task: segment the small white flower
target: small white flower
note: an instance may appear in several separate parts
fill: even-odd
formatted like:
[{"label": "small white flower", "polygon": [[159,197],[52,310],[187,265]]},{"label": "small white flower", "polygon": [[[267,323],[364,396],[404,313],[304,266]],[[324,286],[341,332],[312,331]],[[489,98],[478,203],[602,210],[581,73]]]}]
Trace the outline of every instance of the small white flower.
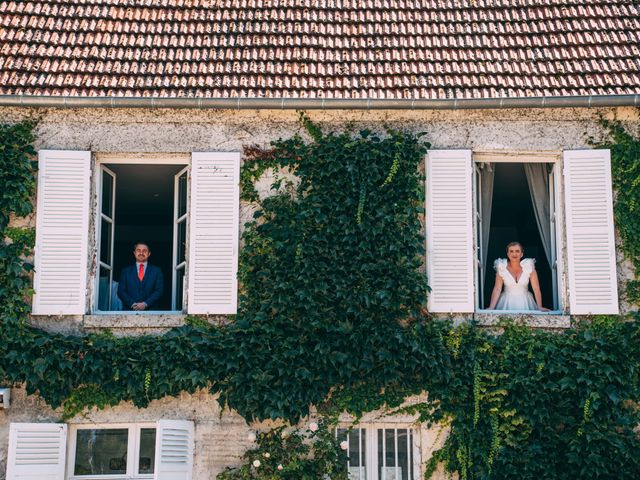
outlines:
[{"label": "small white flower", "polygon": [[282,469],[283,471],[283,467],[280,463],[277,467],[277,470],[281,471]]},{"label": "small white flower", "polygon": [[347,450],[348,448],[348,442],[345,440],[340,443],[340,448],[343,450]]},{"label": "small white flower", "polygon": [[256,438],[256,433],[252,431],[248,433],[247,438],[250,442],[255,442],[257,437]]},{"label": "small white flower", "polygon": [[319,427],[317,423],[315,422],[311,422],[308,427],[310,431],[315,432],[317,431]]},{"label": "small white flower", "polygon": [[261,463],[260,461],[256,459],[256,460],[253,461],[253,466],[256,468],[260,467]]},{"label": "small white flower", "polygon": [[266,458],[269,458],[270,457],[270,453],[268,452],[266,452],[262,455]]},{"label": "small white flower", "polygon": [[281,434],[281,438],[284,439],[288,438],[289,437],[289,433],[288,432],[283,430]]}]

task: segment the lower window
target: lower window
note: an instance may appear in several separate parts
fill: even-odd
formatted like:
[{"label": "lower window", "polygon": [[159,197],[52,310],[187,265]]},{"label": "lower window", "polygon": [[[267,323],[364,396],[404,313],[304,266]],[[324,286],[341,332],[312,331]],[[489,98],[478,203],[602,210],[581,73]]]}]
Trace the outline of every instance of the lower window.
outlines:
[{"label": "lower window", "polygon": [[374,425],[370,427],[356,428],[350,430],[344,429],[337,429],[338,441],[347,441],[348,469],[350,479],[365,480],[418,480],[419,470],[415,463],[415,452],[414,431],[408,428],[381,428]]},{"label": "lower window", "polygon": [[71,430],[72,447],[70,457],[72,462],[71,471],[71,478],[79,478],[99,476],[116,476],[139,477],[143,478],[152,477],[154,473],[156,441],[156,429],[154,424],[139,424],[113,425],[107,427],[85,426],[73,426]]}]

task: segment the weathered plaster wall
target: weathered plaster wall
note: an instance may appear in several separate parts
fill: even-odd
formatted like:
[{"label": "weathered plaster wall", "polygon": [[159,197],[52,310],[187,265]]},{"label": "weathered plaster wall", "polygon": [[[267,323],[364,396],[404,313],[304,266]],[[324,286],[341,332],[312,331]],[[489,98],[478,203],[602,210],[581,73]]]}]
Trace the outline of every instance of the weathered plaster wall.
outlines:
[{"label": "weathered plaster wall", "polygon": [[[132,154],[139,153],[152,158],[164,153],[168,156],[187,158],[191,151],[241,151],[244,146],[254,144],[265,146],[273,139],[287,137],[302,130],[296,112],[285,110],[254,111],[250,110],[225,110],[57,109],[34,110],[11,108],[0,109],[0,118],[4,121],[15,121],[29,115],[39,116],[36,149],[91,150],[97,159],[114,153],[131,158]],[[357,128],[365,127],[381,129],[387,126],[427,133],[426,138],[434,148],[469,148],[475,151],[499,150],[536,151],[554,151],[558,153],[565,149],[589,148],[590,140],[603,138],[604,133],[598,123],[599,116],[640,125],[639,111],[633,108],[577,109],[534,109],[434,111],[309,111],[312,119],[333,128],[340,128],[350,122]],[[38,325],[49,329],[78,333],[87,328],[99,328],[99,322],[96,318],[37,318]],[[89,310],[93,299],[95,271],[95,246],[91,243],[88,284],[91,294],[86,302]],[[119,333],[140,333],[144,322],[139,319],[129,321],[118,319]],[[634,275],[629,263],[619,256],[618,276],[620,285]],[[550,318],[545,326],[551,328],[564,328],[570,325],[570,318],[564,317]],[[242,204],[240,226],[252,217],[252,207]],[[160,321],[156,330],[159,334],[174,320]],[[271,183],[267,179],[260,185],[265,192]],[[34,217],[16,223],[35,224]],[[90,218],[95,218],[96,200]],[[630,307],[623,302],[622,309],[626,312]],[[114,325],[105,318],[105,327]]]},{"label": "weathered plaster wall", "polygon": [[[194,151],[242,151],[243,146],[253,144],[267,146],[271,140],[301,132],[296,113],[291,111],[107,110],[30,110],[6,108],[0,110],[0,121],[13,122],[32,114],[41,117],[37,130],[36,149],[90,150],[96,154],[145,152],[188,153]],[[310,111],[310,117],[315,121],[338,129],[349,121],[360,127],[380,129],[384,126],[427,132],[427,138],[434,148],[470,148],[476,150],[555,150],[589,148],[589,138],[600,139],[603,133],[597,122],[599,115],[640,125],[639,111],[629,108],[592,110],[585,109],[437,111]],[[239,416],[231,412],[221,412],[213,396],[203,392],[152,402],[148,409],[140,410],[127,403],[102,411],[93,411],[73,422],[126,422],[155,421],[161,418],[190,419],[196,423],[196,440],[195,479],[211,479],[226,466],[236,464],[240,455],[249,445],[247,438],[249,428]],[[35,397],[27,396],[22,389],[13,389],[12,408],[0,412],[0,479],[5,473],[9,422],[35,422],[56,421],[60,416]],[[33,322],[47,329],[68,332],[118,325],[117,333],[140,333],[144,331],[145,317],[131,319],[86,317],[68,318],[38,318]],[[434,445],[445,437],[438,430],[421,431],[424,461]],[[634,275],[631,266],[618,257],[620,282]],[[168,316],[158,319],[158,332],[180,323],[180,319]],[[36,225],[33,217],[13,220],[15,225]],[[566,327],[566,318],[551,319],[558,323],[539,325],[545,327]],[[251,217],[251,208],[245,205],[241,212],[241,224]],[[493,319],[482,319],[489,325]]]},{"label": "weathered plaster wall", "polygon": [[[296,112],[287,110],[224,110],[64,109],[34,109],[0,108],[0,118],[4,121],[14,121],[29,115],[35,115],[41,118],[38,130],[38,148],[91,150],[95,152],[180,152],[220,150],[238,150],[245,144],[267,145],[270,140],[281,136],[285,137],[301,130]],[[428,132],[427,138],[435,148],[450,148],[544,150],[587,147],[589,137],[600,138],[601,130],[597,125],[598,115],[638,123],[639,115],[634,108],[588,109],[577,109],[418,111],[310,111],[309,115],[313,120],[338,128],[349,122],[359,126],[380,127],[384,125]]]}]

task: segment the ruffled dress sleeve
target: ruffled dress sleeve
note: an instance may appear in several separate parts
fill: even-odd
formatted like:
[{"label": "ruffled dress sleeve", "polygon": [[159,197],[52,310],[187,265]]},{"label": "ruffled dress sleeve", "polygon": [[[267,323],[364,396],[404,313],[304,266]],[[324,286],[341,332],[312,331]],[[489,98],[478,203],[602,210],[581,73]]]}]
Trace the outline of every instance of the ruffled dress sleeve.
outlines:
[{"label": "ruffled dress sleeve", "polygon": [[494,268],[497,273],[502,277],[505,275],[507,266],[507,259],[503,258],[499,258],[494,261]]},{"label": "ruffled dress sleeve", "polygon": [[523,270],[524,271],[528,273],[526,274],[531,274],[535,269],[535,259],[531,258],[526,258],[521,260],[520,264]]}]

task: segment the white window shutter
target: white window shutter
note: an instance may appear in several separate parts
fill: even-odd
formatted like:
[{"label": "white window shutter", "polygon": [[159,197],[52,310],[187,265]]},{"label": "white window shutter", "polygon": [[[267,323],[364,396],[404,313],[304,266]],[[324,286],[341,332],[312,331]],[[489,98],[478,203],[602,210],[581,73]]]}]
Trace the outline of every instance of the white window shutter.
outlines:
[{"label": "white window shutter", "polygon": [[430,150],[427,157],[426,200],[428,282],[432,289],[429,299],[429,311],[466,313],[474,311],[474,257],[472,184],[472,162],[470,150]]},{"label": "white window shutter", "polygon": [[191,314],[236,314],[237,308],[238,234],[239,230],[239,182],[240,154],[236,152],[194,152],[192,156],[191,173],[191,208],[188,270],[188,300],[187,311]]},{"label": "white window shutter", "polygon": [[91,153],[87,151],[64,151],[42,150],[39,153],[39,162],[36,225],[35,262],[33,313],[45,315],[84,314],[86,309],[87,257],[89,221]]},{"label": "white window shutter", "polygon": [[7,480],[65,480],[65,463],[67,428],[66,424],[40,423],[10,423],[9,444],[7,463]]},{"label": "white window shutter", "polygon": [[613,218],[610,155],[609,150],[577,150],[564,152],[564,181],[569,281],[570,314],[618,314],[618,305],[615,242]]},{"label": "white window shutter", "polygon": [[190,480],[192,477],[194,450],[194,425],[192,421],[170,420],[161,420],[157,423],[154,480]]}]

